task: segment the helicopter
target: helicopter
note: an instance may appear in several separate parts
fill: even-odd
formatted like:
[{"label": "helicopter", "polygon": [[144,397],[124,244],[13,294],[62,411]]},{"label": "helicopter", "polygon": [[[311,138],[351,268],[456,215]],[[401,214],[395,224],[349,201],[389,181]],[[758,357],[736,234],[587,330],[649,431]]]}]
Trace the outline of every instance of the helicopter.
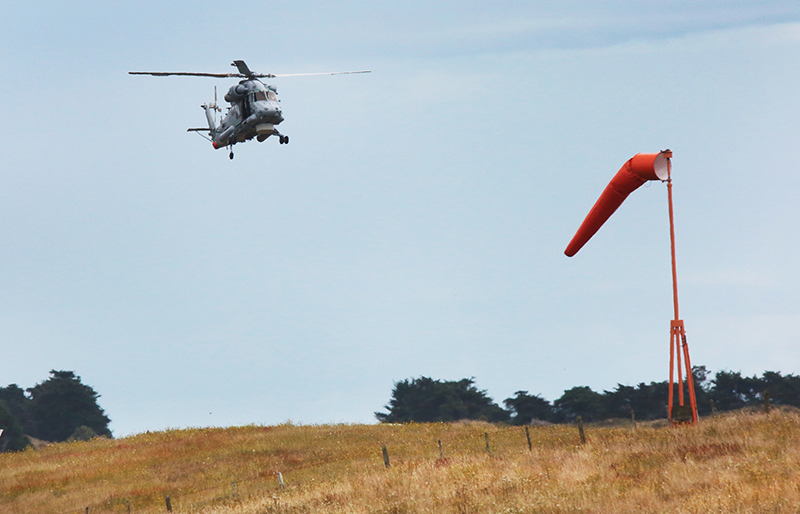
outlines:
[{"label": "helicopter", "polygon": [[367,70],[362,71],[286,74],[279,75],[253,73],[243,60],[234,60],[231,66],[237,67],[238,73],[157,72],[128,72],[132,75],[214,77],[215,78],[243,78],[239,83],[230,87],[223,99],[230,104],[224,117],[217,124],[215,112],[222,112],[217,103],[216,86],[214,92],[214,102],[201,105],[205,112],[209,128],[188,128],[188,132],[196,132],[211,142],[215,150],[225,147],[230,149],[229,159],[234,159],[233,145],[255,139],[261,143],[271,136],[277,136],[280,145],[289,144],[289,137],[280,133],[275,127],[284,120],[277,95],[276,86],[265,84],[258,79],[295,76],[329,75],[371,73]]}]

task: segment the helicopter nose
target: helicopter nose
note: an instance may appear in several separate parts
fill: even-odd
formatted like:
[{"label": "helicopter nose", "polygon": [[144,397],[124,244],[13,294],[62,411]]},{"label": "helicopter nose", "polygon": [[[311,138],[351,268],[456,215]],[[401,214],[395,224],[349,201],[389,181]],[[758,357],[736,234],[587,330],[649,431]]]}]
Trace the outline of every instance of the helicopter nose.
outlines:
[{"label": "helicopter nose", "polygon": [[265,116],[273,122],[271,123],[280,123],[283,119],[281,111],[278,109],[269,109],[265,112]]},{"label": "helicopter nose", "polygon": [[261,106],[258,113],[259,118],[270,123],[280,123],[283,119],[282,114],[280,108],[266,105],[268,106]]}]

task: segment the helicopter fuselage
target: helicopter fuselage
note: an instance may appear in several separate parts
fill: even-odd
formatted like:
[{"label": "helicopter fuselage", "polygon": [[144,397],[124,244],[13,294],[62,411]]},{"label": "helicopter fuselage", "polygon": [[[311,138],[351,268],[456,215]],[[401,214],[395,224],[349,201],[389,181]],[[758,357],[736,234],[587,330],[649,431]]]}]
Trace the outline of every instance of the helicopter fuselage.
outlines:
[{"label": "helicopter fuselage", "polygon": [[[216,149],[242,142],[255,138],[261,142],[271,135],[280,135],[275,128],[283,119],[276,88],[271,85],[267,85],[256,79],[246,79],[231,87],[223,98],[231,104],[218,126],[214,124],[213,120],[209,115],[209,124],[211,131],[212,144]],[[204,106],[208,115],[211,106]]]},{"label": "helicopter fuselage", "polygon": [[[237,143],[244,142],[254,138],[261,142],[273,135],[277,136],[280,144],[288,144],[289,137],[280,133],[276,127],[283,119],[276,88],[271,85],[266,85],[258,79],[292,76],[325,75],[334,75],[360,73],[371,73],[367,71],[355,71],[293,74],[289,75],[259,74],[252,72],[243,60],[235,60],[231,65],[237,68],[238,73],[174,72],[132,71],[127,73],[133,75],[208,77],[221,78],[237,77],[245,79],[229,89],[224,98],[231,105],[218,125],[214,113],[220,110],[216,102],[216,87],[214,91],[214,102],[210,104],[203,104],[209,128],[189,128],[191,132],[208,132],[208,137],[201,135],[212,142],[213,148],[231,147]],[[233,159],[232,148],[229,157]]]}]

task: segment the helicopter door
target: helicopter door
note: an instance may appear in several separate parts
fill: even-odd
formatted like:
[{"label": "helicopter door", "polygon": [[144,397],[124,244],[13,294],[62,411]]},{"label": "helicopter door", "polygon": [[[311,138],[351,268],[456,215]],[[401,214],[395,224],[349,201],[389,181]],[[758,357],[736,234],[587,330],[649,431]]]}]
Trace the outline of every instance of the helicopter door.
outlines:
[{"label": "helicopter door", "polygon": [[243,99],[241,104],[242,106],[243,120],[248,118],[252,113],[251,99],[252,95],[248,95]]}]

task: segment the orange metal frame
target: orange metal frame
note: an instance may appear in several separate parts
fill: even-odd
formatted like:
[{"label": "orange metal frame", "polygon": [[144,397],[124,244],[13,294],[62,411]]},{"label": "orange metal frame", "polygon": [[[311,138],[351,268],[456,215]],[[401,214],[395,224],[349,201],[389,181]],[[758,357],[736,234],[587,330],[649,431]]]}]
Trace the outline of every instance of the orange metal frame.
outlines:
[{"label": "orange metal frame", "polygon": [[687,387],[692,417],[691,423],[698,423],[698,418],[695,393],[689,351],[685,333],[684,323],[679,316],[675,238],[672,191],[671,170],[671,162],[672,152],[666,149],[664,153],[668,163],[668,175],[667,182],[670,229],[671,253],[673,288],[674,318],[671,322],[670,331],[670,362],[668,408],[668,417],[673,424],[683,423],[687,421],[673,420],[674,392],[674,377],[675,365],[677,361],[678,388],[678,406],[684,406],[683,366],[685,370]]}]

